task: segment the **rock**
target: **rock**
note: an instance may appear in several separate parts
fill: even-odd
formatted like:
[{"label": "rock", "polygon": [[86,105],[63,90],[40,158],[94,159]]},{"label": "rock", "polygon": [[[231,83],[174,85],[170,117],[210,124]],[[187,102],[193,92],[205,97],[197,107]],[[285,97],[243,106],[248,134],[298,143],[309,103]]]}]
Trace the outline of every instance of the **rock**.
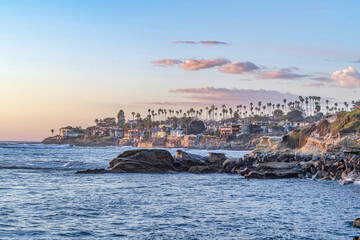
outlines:
[{"label": "rock", "polygon": [[308,172],[306,172],[305,177],[308,178],[312,178],[312,174]]},{"label": "rock", "polygon": [[337,172],[338,166],[335,164],[333,164],[328,170],[328,171],[331,176],[335,176],[335,175]]},{"label": "rock", "polygon": [[338,170],[335,175],[333,179],[334,180],[336,180],[337,181],[342,179],[341,175],[342,173],[342,171]]},{"label": "rock", "polygon": [[183,166],[185,166],[189,168],[192,166],[200,165],[204,165],[205,163],[209,161],[210,160],[206,157],[201,156],[194,154],[188,153],[181,150],[177,150],[176,152],[175,161],[176,163],[180,163]]},{"label": "rock", "polygon": [[353,181],[349,180],[344,180],[340,183],[343,185],[348,185],[353,184]]},{"label": "rock", "polygon": [[360,218],[358,218],[354,220],[353,225],[354,226],[358,228],[360,228]]},{"label": "rock", "polygon": [[110,171],[109,170],[101,169],[89,169],[87,170],[74,172],[77,174],[97,174],[110,173]]},{"label": "rock", "polygon": [[269,162],[265,163],[262,163],[254,164],[255,167],[263,169],[289,169],[293,168],[298,164],[296,163],[278,162]]},{"label": "rock", "polygon": [[359,240],[360,238],[359,236],[355,236],[354,238],[353,236],[353,240]]},{"label": "rock", "polygon": [[177,171],[174,165],[174,160],[172,156],[168,151],[160,149],[140,149],[136,150],[125,151],[121,154],[110,162],[109,167],[111,168],[110,172],[123,173],[165,173]]},{"label": "rock", "polygon": [[231,173],[231,171],[236,165],[238,161],[238,159],[229,159],[225,160],[222,164],[222,169],[223,169],[225,173]]},{"label": "rock", "polygon": [[322,171],[318,171],[312,176],[312,180],[320,179],[324,176],[322,176]]},{"label": "rock", "polygon": [[222,162],[226,160],[225,154],[224,153],[220,153],[210,152],[209,155],[209,161],[212,162]]},{"label": "rock", "polygon": [[271,169],[273,170],[268,170],[263,172],[259,171],[252,171],[248,174],[243,177],[247,178],[258,178],[269,179],[288,178],[297,178],[301,172],[297,170],[291,169]]},{"label": "rock", "polygon": [[212,168],[209,166],[199,165],[197,166],[193,166],[187,171],[190,173],[213,173],[217,172],[217,169]]}]

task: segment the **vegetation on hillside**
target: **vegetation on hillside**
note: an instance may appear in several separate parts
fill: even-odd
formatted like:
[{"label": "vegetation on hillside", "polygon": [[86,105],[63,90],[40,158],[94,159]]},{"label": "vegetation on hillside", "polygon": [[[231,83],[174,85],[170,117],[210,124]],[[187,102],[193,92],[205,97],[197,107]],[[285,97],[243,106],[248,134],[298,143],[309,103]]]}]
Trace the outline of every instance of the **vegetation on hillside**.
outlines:
[{"label": "vegetation on hillside", "polygon": [[334,136],[338,134],[346,134],[353,133],[360,134],[360,103],[359,101],[352,111],[348,112],[340,112],[338,113],[334,122],[330,123],[325,119],[321,120],[317,124],[313,124],[307,127],[300,130],[296,130],[292,131],[289,135],[284,138],[284,141],[286,141],[288,147],[293,149],[295,148],[299,148],[305,145],[309,136],[315,131],[320,137],[325,136],[330,133]]}]

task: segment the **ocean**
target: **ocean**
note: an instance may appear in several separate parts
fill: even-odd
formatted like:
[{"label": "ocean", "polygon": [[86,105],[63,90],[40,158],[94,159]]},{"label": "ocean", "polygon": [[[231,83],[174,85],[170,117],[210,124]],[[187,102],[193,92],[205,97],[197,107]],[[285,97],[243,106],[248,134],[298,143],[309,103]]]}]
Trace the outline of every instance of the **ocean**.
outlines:
[{"label": "ocean", "polygon": [[[315,181],[304,179],[247,180],[236,174],[191,174],[187,173],[169,174],[73,174],[78,170],[107,167],[110,160],[131,147],[71,147],[67,145],[44,145],[36,143],[2,142],[0,146],[0,239],[255,239],[349,239],[360,234],[360,229],[353,228],[352,223],[354,219],[360,217],[360,185],[341,186],[337,181]],[[239,158],[247,152],[237,151],[216,150],[215,152],[224,152],[229,157]],[[206,156],[209,150],[189,150],[185,151]],[[176,149],[168,149],[171,153],[175,154]]]}]

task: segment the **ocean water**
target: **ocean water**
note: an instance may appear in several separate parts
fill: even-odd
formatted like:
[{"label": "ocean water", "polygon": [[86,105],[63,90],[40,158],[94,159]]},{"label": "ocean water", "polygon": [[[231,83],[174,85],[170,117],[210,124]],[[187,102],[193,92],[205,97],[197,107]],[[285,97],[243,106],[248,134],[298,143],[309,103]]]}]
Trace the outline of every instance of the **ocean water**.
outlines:
[{"label": "ocean water", "polygon": [[[123,174],[75,175],[74,171],[92,168],[106,168],[110,160],[129,147],[109,147],[99,148],[93,147],[47,146],[39,144],[11,143],[0,143],[0,239],[255,239],[349,239],[360,234],[360,229],[353,228],[352,223],[355,218],[360,217],[360,185],[343,186],[336,182],[292,179],[278,180],[246,180],[235,174]],[[246,152],[236,151],[223,151],[230,157],[240,157]],[[192,153],[207,155],[207,150],[187,150]],[[175,154],[174,149],[169,150]]]}]

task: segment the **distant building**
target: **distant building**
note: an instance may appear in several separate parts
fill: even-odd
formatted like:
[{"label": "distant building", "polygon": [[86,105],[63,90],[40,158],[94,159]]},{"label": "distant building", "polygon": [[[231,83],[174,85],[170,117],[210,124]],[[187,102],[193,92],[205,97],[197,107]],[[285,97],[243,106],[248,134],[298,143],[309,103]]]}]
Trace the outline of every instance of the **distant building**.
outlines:
[{"label": "distant building", "polygon": [[124,133],[123,130],[116,128],[111,128],[113,129],[109,129],[109,136],[113,138],[122,138],[124,137]]},{"label": "distant building", "polygon": [[142,135],[141,131],[140,131],[137,129],[129,129],[128,131],[124,132],[124,139],[130,139],[128,140],[136,139],[140,139],[140,138]]},{"label": "distant building", "polygon": [[60,128],[59,130],[59,134],[60,138],[64,139],[69,138],[75,138],[85,135],[82,133],[74,132],[72,127],[68,126],[69,127]]},{"label": "distant building", "polygon": [[241,131],[241,125],[237,124],[231,124],[228,126],[220,126],[219,129],[220,134],[225,135],[235,135],[240,133]]}]

